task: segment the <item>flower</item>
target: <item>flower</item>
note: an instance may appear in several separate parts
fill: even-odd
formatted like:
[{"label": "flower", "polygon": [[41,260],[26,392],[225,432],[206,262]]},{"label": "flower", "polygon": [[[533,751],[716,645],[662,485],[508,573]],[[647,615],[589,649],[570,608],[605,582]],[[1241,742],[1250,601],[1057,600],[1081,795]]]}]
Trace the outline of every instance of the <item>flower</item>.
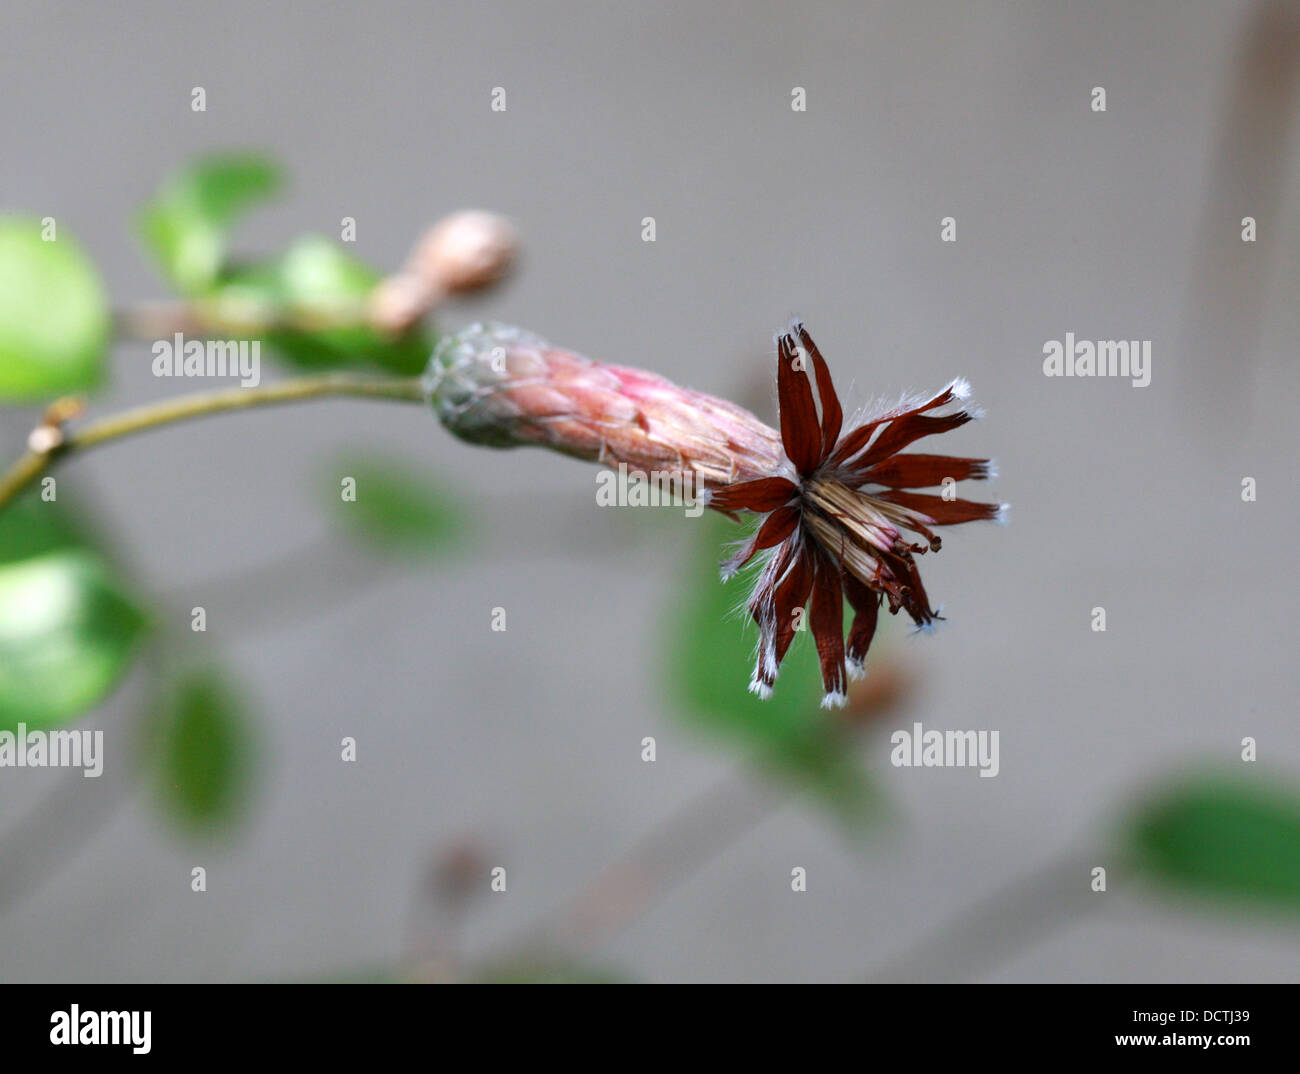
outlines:
[{"label": "flower", "polygon": [[[724,512],[750,511],[763,516],[753,535],[722,567],[725,581],[761,552],[765,560],[747,607],[760,630],[757,664],[749,689],[761,697],[769,697],[780,666],[807,609],[807,621],[816,642],[825,693],[823,707],[844,705],[847,670],[859,675],[875,631],[882,597],[893,614],[903,608],[921,629],[941,617],[930,606],[914,556],[939,549],[942,542],[930,527],[987,519],[1003,521],[1008,505],[978,503],[947,496],[953,481],[993,477],[990,460],[900,452],[918,439],[958,428],[978,415],[968,410],[931,413],[969,396],[969,384],[960,378],[926,401],[909,401],[844,430],[843,412],[826,363],[803,324],[796,320],[778,339],[778,384],[780,434],[785,456],[771,473],[712,492],[708,506]],[[843,602],[846,598],[855,614],[845,644]],[[923,494],[909,490],[943,485],[946,495]],[[902,535],[904,529],[920,536],[920,544]],[[811,386],[815,375],[820,412]]]},{"label": "flower", "polygon": [[[764,564],[748,606],[760,629],[759,655],[750,690],[767,698],[807,606],[817,645],[828,706],[844,704],[847,671],[860,672],[874,633],[882,596],[894,614],[902,607],[921,628],[940,618],[930,605],[913,557],[941,546],[931,527],[984,519],[1002,520],[1008,507],[948,498],[950,482],[994,476],[990,460],[899,452],[922,437],[956,428],[975,417],[972,412],[930,413],[969,396],[968,383],[958,379],[929,400],[908,402],[843,430],[844,417],[826,365],[802,324],[796,321],[778,340],[779,434],[742,406],[677,385],[648,371],[596,362],[513,326],[477,324],[440,338],[424,378],[429,401],[445,428],[467,442],[501,448],[534,445],[593,462],[667,474],[700,485],[712,508],[734,516],[745,509],[764,516],[752,538],[722,567],[725,580],[761,552]],[[846,645],[842,626],[844,598],[856,612]],[[941,497],[907,490],[944,485]],[[807,368],[811,360],[821,410],[819,414]],[[925,544],[904,539],[903,529],[920,535]]]}]

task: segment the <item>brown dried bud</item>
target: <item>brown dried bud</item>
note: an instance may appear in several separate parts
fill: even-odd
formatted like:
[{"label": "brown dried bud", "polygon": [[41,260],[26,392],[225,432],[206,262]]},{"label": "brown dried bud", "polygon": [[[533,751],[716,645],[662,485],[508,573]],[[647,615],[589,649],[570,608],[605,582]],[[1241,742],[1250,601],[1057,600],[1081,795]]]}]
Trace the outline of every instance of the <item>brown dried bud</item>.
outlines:
[{"label": "brown dried bud", "polygon": [[69,396],[56,399],[47,408],[36,428],[28,436],[28,450],[35,454],[48,454],[63,446],[65,437],[63,425],[79,417],[86,411],[86,400],[79,396]]},{"label": "brown dried bud", "polygon": [[516,254],[517,242],[513,227],[505,217],[485,211],[466,210],[448,216],[428,231],[418,244],[406,267],[406,271],[418,276],[447,293],[472,291],[493,284],[508,270]]},{"label": "brown dried bud", "polygon": [[441,292],[423,279],[408,272],[403,271],[383,279],[370,294],[368,315],[371,324],[380,331],[395,335],[406,331],[428,312],[441,296]]},{"label": "brown dried bud", "polygon": [[436,348],[425,379],[437,416],[452,433],[470,442],[499,447],[538,445],[580,458],[637,471],[687,474],[710,489],[752,479],[778,468],[783,458],[779,435],[749,411],[730,402],[682,387],[644,370],[602,364],[550,344],[525,330],[499,325],[475,325],[462,332],[444,336]]},{"label": "brown dried bud", "polygon": [[449,294],[470,292],[491,285],[502,277],[511,266],[517,250],[517,240],[513,227],[503,216],[483,211],[467,210],[450,215],[428,230],[418,243],[403,269],[380,282],[372,292],[369,302],[369,320],[378,330],[394,334],[404,332]]}]

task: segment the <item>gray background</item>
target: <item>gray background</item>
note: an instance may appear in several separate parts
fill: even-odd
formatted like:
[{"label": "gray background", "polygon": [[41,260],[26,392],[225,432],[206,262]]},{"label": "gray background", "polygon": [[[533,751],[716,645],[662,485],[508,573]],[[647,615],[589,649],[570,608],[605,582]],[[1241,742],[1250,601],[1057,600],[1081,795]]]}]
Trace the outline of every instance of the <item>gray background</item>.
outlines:
[{"label": "gray background", "polygon": [[[1122,886],[1010,945],[987,923],[935,954],[915,954],[934,931],[1073,851],[1100,865],[1090,847],[1143,787],[1204,761],[1234,764],[1243,735],[1259,739],[1262,769],[1300,774],[1294,683],[1297,250],[1293,83],[1242,53],[1252,3],[951,4],[519,4],[7,5],[0,43],[0,209],[55,216],[91,250],[118,305],[164,293],[129,232],[131,215],[169,169],[210,148],[270,148],[286,162],[293,189],[241,229],[240,246],[258,253],[355,216],[360,256],[395,268],[422,227],[455,207],[486,207],[511,215],[526,242],[523,269],[503,291],[444,313],[451,327],[483,315],[523,325],[593,357],[655,369],[694,387],[751,401],[771,420],[770,335],[795,310],[806,317],[852,403],[968,376],[990,416],[943,445],[956,454],[996,454],[1013,525],[955,529],[925,578],[951,619],[936,638],[888,638],[923,686],[891,724],[1000,729],[1002,774],[890,768],[884,735],[863,744],[893,809],[893,822],[855,842],[814,804],[775,796],[771,810],[608,943],[579,953],[640,980],[836,980],[897,973],[979,980],[1295,979],[1300,943],[1294,925],[1162,901]],[[509,870],[510,892],[471,904],[457,942],[470,963],[502,948],[641,837],[715,787],[742,764],[736,752],[693,736],[665,709],[660,641],[666,605],[680,589],[689,528],[616,524],[592,507],[593,471],[541,452],[490,453],[456,443],[419,409],[348,402],[230,417],[119,444],[69,466],[67,488],[94,503],[129,565],[175,609],[174,644],[186,656],[221,655],[260,711],[260,790],[241,836],[215,845],[178,838],[140,793],[54,773],[0,776],[0,846],[11,896],[0,910],[0,978],[233,980],[346,974],[416,962],[450,935],[420,893],[431,859],[466,837]],[[472,555],[433,569],[376,561],[338,539],[317,495],[322,464],[354,444],[391,448],[456,485],[477,509],[482,538]],[[1151,338],[1153,384],[1045,379],[1041,345],[1072,330],[1079,338]],[[102,412],[195,386],[155,380],[142,345],[119,347]],[[125,766],[124,726],[147,699],[138,675],[94,716]],[[8,413],[2,445],[17,451],[32,416]],[[207,605],[211,632],[190,634],[185,608]],[[1239,244],[1241,216],[1260,217],[1261,243]],[[360,763],[338,763],[341,735],[360,738]],[[192,865],[209,868],[209,892],[188,892]],[[788,890],[793,865],[810,870],[806,896]],[[939,219],[957,217],[958,243],[939,242]],[[1258,478],[1259,503],[1239,501],[1244,474]],[[638,760],[645,734],[660,742],[656,765]],[[505,635],[487,629],[495,605],[510,612]],[[1107,87],[1108,112],[1089,111],[1092,86]],[[1109,631],[1088,630],[1093,606],[1107,607]],[[192,86],[207,88],[207,113],[189,111]],[[508,112],[489,111],[492,87],[508,89]],[[791,112],[791,87],[807,87],[808,112]],[[1235,114],[1244,69],[1259,85]],[[658,243],[639,241],[645,215],[657,218]]]}]

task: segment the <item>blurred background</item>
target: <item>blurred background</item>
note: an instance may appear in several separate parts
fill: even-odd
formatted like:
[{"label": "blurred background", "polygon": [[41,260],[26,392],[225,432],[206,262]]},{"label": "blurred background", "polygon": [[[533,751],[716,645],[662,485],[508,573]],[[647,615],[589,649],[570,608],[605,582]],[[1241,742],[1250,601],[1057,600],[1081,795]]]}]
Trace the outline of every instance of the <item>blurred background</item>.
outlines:
[{"label": "blurred background", "polygon": [[[888,619],[847,715],[824,715],[805,652],[767,708],[748,699],[749,643],[713,568],[737,527],[668,510],[597,509],[595,468],[540,451],[493,452],[454,441],[422,407],[347,400],[224,416],[110,444],[58,470],[59,533],[35,504],[0,515],[6,557],[75,540],[106,562],[124,603],[93,643],[101,681],[89,707],[56,715],[66,726],[104,730],[106,774],[0,768],[0,978],[8,981],[345,979],[1179,981],[1296,979],[1300,945],[1300,745],[1294,677],[1296,578],[1286,539],[1296,526],[1297,148],[1300,4],[1254,1],[1169,4],[578,3],[10,5],[0,49],[0,213],[58,225],[60,243],[78,243],[115,312],[238,282],[279,295],[286,263],[324,235],[323,271],[349,295],[381,275],[398,269],[424,230],[453,209],[490,208],[518,228],[520,263],[501,285],[438,308],[412,346],[483,317],[520,325],[593,358],[647,368],[775,417],[771,333],[796,312],[806,319],[851,406],[968,376],[989,418],[944,438],[943,451],[998,458],[1012,525],[953,528],[923,574],[948,621],[930,638]],[[167,259],[167,228],[213,152],[256,153],[219,275],[196,281]],[[1000,773],[891,767],[889,733],[913,725],[1000,732]],[[1080,339],[1151,339],[1152,381],[1045,378],[1042,346],[1070,332]],[[115,340],[91,414],[219,385],[152,376],[149,340]],[[0,446],[14,459],[58,386],[6,400]],[[264,381],[322,359],[286,338],[264,349]],[[0,700],[6,727],[42,696]],[[358,478],[357,503],[340,502],[345,476]],[[379,365],[410,366],[376,343]]]}]

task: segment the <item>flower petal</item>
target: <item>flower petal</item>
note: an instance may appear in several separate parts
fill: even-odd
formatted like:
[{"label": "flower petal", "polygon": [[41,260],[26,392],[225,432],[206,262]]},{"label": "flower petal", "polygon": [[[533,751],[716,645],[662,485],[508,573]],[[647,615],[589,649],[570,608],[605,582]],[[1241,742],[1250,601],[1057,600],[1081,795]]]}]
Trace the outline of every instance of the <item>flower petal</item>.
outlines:
[{"label": "flower petal", "polygon": [[707,493],[707,506],[725,512],[748,510],[758,513],[767,513],[788,502],[797,492],[796,484],[784,478],[771,477],[733,484]]},{"label": "flower petal", "polygon": [[793,533],[801,514],[798,505],[788,504],[778,508],[767,516],[747,543],[722,565],[722,575],[724,581],[730,578],[751,559],[758,551],[769,548],[783,541]]},{"label": "flower petal", "polygon": [[806,614],[809,595],[814,582],[814,565],[812,557],[806,550],[801,548],[785,577],[777,587],[774,602],[775,624],[775,664],[779,667],[798,629],[799,621],[796,617],[797,610]]},{"label": "flower petal", "polygon": [[894,503],[920,513],[927,520],[936,525],[951,525],[978,520],[997,520],[1003,513],[1003,505],[978,502],[960,499],[946,500],[941,496],[900,491],[890,491],[875,498]]},{"label": "flower petal", "polygon": [[875,465],[860,475],[860,480],[894,488],[920,488],[942,485],[946,477],[956,481],[971,479],[980,480],[990,477],[990,460],[915,453],[895,455]]},{"label": "flower petal", "polygon": [[779,671],[779,667],[792,641],[798,625],[794,613],[806,605],[814,571],[811,557],[801,543],[792,542],[781,547],[769,565],[749,607],[760,629],[759,660],[749,689],[763,697],[768,696]]},{"label": "flower petal", "polygon": [[810,625],[816,642],[825,692],[823,707],[843,705],[846,695],[846,678],[843,624],[843,593],[840,568],[823,552],[817,559],[816,576],[812,590]]},{"label": "flower petal", "polygon": [[867,654],[876,630],[880,600],[879,595],[850,573],[844,572],[843,579],[845,594],[855,614],[847,639],[846,658],[851,671],[861,672]]},{"label": "flower petal", "polygon": [[792,337],[788,333],[781,336],[778,343],[778,395],[780,430],[785,452],[801,476],[807,476],[819,465],[823,457],[821,432],[810,381],[806,371],[796,368]]},{"label": "flower petal", "polygon": [[931,410],[967,396],[970,389],[966,381],[960,379],[954,381],[936,395],[920,405],[896,408],[865,423],[848,433],[834,451],[829,461],[837,465],[844,465],[865,448],[878,427],[887,423]]},{"label": "flower petal", "polygon": [[871,445],[860,457],[845,463],[846,469],[859,474],[894,455],[917,439],[950,431],[972,420],[974,415],[965,411],[959,411],[953,414],[931,417],[916,413],[894,419],[880,434]]},{"label": "flower petal", "polygon": [[840,437],[843,421],[843,412],[828,367],[821,354],[802,322],[796,320],[792,327],[805,351],[813,361],[821,407],[822,457],[828,456],[834,448]]}]

